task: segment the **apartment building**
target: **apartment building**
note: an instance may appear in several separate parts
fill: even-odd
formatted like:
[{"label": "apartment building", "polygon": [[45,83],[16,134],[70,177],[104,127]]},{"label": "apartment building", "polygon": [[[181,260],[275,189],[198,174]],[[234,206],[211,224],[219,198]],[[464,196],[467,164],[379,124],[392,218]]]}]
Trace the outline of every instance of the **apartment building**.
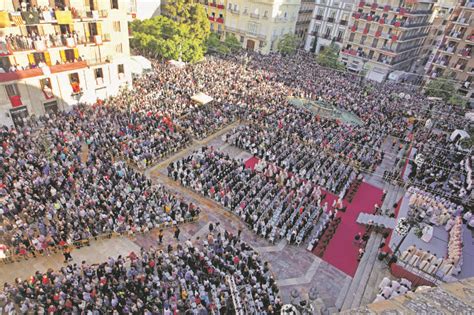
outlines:
[{"label": "apartment building", "polygon": [[350,30],[346,36],[344,45],[341,55],[342,62],[346,64],[347,68],[352,71],[365,73],[367,78],[378,81],[384,80],[390,72],[397,70],[409,72],[414,71],[423,63],[423,52],[427,51],[424,47],[428,44],[425,42],[430,30],[431,18],[433,11],[434,0],[385,0],[383,1],[359,1],[349,23]]},{"label": "apartment building", "polygon": [[473,89],[474,65],[473,50],[474,52],[474,1],[463,0],[458,2],[450,14],[443,32],[442,40],[439,45],[434,47],[432,57],[430,61],[427,65],[427,72],[430,78],[435,78],[443,76],[453,80],[456,84],[460,93],[468,98],[472,103],[474,98]]},{"label": "apartment building", "polygon": [[316,0],[302,0],[297,19],[296,24],[295,32],[296,36],[300,39],[301,45],[304,46],[306,37],[307,37],[309,28],[311,21],[313,12],[316,5]]},{"label": "apartment building", "polygon": [[131,10],[134,14],[137,19],[142,20],[151,18],[157,16],[161,14],[161,1],[159,0],[130,0],[130,4]]},{"label": "apartment building", "polygon": [[319,53],[319,51],[333,42],[342,48],[342,44],[346,34],[348,31],[348,25],[352,12],[356,6],[356,0],[316,0],[316,5],[312,15],[312,19],[309,28],[309,32],[305,44],[305,50]]},{"label": "apartment building", "polygon": [[224,29],[225,24],[226,8],[226,0],[200,0],[200,3],[205,6],[208,17],[209,18],[211,31],[216,33],[220,35],[224,35],[225,27]]},{"label": "apartment building", "polygon": [[279,39],[286,34],[295,34],[296,22],[301,2],[298,0],[283,0],[279,1],[273,0],[254,0],[250,1],[244,0],[227,0],[226,8],[227,12],[225,22],[224,20],[226,34],[234,34],[240,41],[246,50],[259,52],[263,54],[267,54],[272,51],[276,50]]},{"label": "apartment building", "polygon": [[80,102],[91,102],[117,94],[122,87],[131,85],[131,75],[128,63],[130,55],[128,25],[129,0],[22,0],[2,0],[0,4],[0,125],[21,124],[25,116],[32,115],[42,115],[49,111],[66,110]]}]

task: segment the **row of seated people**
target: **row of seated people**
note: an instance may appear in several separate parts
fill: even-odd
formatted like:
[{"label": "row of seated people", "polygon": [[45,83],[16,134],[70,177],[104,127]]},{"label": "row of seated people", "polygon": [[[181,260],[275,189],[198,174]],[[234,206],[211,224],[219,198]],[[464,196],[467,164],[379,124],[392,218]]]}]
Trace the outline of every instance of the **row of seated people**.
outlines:
[{"label": "row of seated people", "polygon": [[132,252],[126,257],[109,258],[102,263],[91,265],[86,262],[70,264],[58,270],[39,271],[27,279],[16,279],[15,283],[5,283],[0,294],[0,312],[4,314],[133,314],[230,314],[234,313],[257,314],[279,314],[282,305],[275,279],[270,271],[268,263],[262,262],[257,253],[245,243],[229,232],[214,239],[212,243],[193,243],[189,240],[172,248],[170,244],[167,251],[154,249],[142,250],[138,255]]},{"label": "row of seated people", "polygon": [[407,264],[428,274],[442,278],[453,275],[455,273],[456,267],[457,262],[451,258],[436,257],[436,254],[431,254],[430,251],[425,251],[421,248],[417,249],[416,245],[410,245],[406,250],[401,253],[400,259]]},{"label": "row of seated people", "polygon": [[327,153],[318,146],[308,145],[304,142],[294,140],[292,135],[281,130],[273,131],[264,127],[254,125],[238,127],[225,137],[226,141],[259,157],[265,160],[276,164],[283,169],[302,178],[309,179],[332,192],[343,196],[348,188],[351,182],[357,177],[358,171],[349,164],[347,164]]},{"label": "row of seated people", "polygon": [[[27,126],[20,129],[12,129],[5,127],[0,130],[0,162],[0,197],[2,201],[0,205],[0,241],[11,255],[27,256],[45,252],[62,243],[71,243],[96,237],[103,234],[143,232],[160,226],[176,224],[197,216],[200,210],[197,206],[187,202],[181,197],[171,193],[161,186],[155,185],[142,174],[135,171],[122,161],[117,159],[116,143],[120,137],[116,128],[117,137],[113,137],[108,133],[104,132],[108,127],[113,128],[117,120],[105,118],[104,114],[96,115],[96,110],[78,107],[70,112],[34,121],[34,127]],[[111,110],[97,109],[104,113]]]},{"label": "row of seated people", "polygon": [[323,196],[320,188],[312,182],[303,180],[289,174],[272,164],[268,164],[262,173],[245,167],[243,163],[232,158],[228,155],[212,148],[203,147],[184,159],[173,162],[168,166],[168,176],[204,195],[217,201],[235,213],[258,234],[273,241],[286,237],[292,242],[300,242],[310,234],[312,228],[319,219],[323,211],[327,210],[327,202],[322,203]]},{"label": "row of seated people", "polygon": [[408,190],[409,194],[411,194],[409,201],[410,207],[419,215],[428,222],[437,225],[446,225],[449,220],[457,216],[464,211],[464,207],[455,203],[444,197],[425,191],[420,188],[412,186]]}]

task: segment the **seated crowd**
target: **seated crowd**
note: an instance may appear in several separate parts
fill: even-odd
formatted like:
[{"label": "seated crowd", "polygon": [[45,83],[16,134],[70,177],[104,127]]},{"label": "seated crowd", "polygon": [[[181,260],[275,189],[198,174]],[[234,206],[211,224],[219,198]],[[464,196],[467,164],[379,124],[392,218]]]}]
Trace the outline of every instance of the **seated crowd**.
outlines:
[{"label": "seated crowd", "polygon": [[12,284],[5,284],[0,299],[0,312],[10,314],[16,310],[20,313],[55,314],[63,313],[112,314],[227,314],[236,313],[236,307],[243,314],[279,314],[282,305],[277,285],[267,262],[262,262],[255,251],[237,237],[227,232],[223,235],[219,233],[216,237],[210,237],[202,244],[194,244],[189,240],[174,247],[169,245],[167,251],[153,249],[147,250],[142,249],[139,256],[132,252],[126,257],[110,258],[105,262],[93,266],[84,261],[80,264],[72,264],[55,271],[51,269],[44,273],[36,272],[30,279],[18,279]]},{"label": "seated crowd", "polygon": [[219,202],[225,207],[234,212],[258,234],[273,241],[286,237],[292,243],[300,243],[307,237],[322,214],[328,207],[327,203],[322,204],[324,197],[320,188],[314,182],[294,176],[272,164],[266,164],[262,167],[260,172],[246,168],[244,164],[223,153],[210,148],[203,147],[202,149],[181,160],[171,163],[168,167],[168,175],[174,179],[204,195]]},{"label": "seated crowd", "polygon": [[[0,158],[2,166],[0,170],[0,200],[1,242],[8,247],[10,254],[26,256],[31,254],[48,252],[50,248],[63,244],[86,240],[104,234],[142,232],[161,226],[175,224],[197,216],[199,209],[191,203],[185,202],[183,198],[170,193],[162,186],[154,185],[144,175],[133,170],[125,163],[117,159],[124,150],[126,134],[135,134],[134,130],[121,129],[118,123],[119,117],[104,120],[103,115],[108,109],[83,108],[79,107],[70,112],[30,121],[30,125],[20,129],[10,129],[4,126],[0,131]],[[158,148],[163,143],[157,140]],[[131,151],[131,158],[137,151]],[[136,145],[136,139],[131,139],[132,142]]]}]

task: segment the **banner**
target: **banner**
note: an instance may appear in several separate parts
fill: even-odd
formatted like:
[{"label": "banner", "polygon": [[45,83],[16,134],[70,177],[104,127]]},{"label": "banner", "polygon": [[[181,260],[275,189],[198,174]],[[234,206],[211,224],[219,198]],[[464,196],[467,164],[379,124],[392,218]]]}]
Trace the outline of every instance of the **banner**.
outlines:
[{"label": "banner", "polygon": [[10,12],[11,19],[17,26],[24,25],[24,21],[23,20],[20,12],[12,12],[11,14]]},{"label": "banner", "polygon": [[4,11],[0,11],[0,28],[2,28],[9,27],[11,24],[8,12]]},{"label": "banner", "polygon": [[26,22],[24,23],[28,25],[35,24],[39,24],[39,16],[38,12],[21,12],[22,19]]},{"label": "banner", "polygon": [[57,23],[60,24],[71,24],[73,23],[71,11],[55,11]]}]

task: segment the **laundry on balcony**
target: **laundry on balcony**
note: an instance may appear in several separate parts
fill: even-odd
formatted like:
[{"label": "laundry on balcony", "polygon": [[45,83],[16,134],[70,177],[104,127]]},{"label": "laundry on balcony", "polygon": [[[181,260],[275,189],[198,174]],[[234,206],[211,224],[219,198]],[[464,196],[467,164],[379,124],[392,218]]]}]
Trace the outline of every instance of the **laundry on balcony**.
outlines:
[{"label": "laundry on balcony", "polygon": [[355,25],[354,24],[351,28],[351,31],[354,32],[357,30],[357,26]]},{"label": "laundry on balcony", "polygon": [[360,1],[358,6],[361,8],[364,7],[365,3],[364,1]]},{"label": "laundry on balcony", "polygon": [[398,36],[396,35],[392,35],[391,40],[394,42],[398,40]]},{"label": "laundry on balcony", "polygon": [[390,5],[385,5],[383,10],[384,12],[388,12],[391,8]]},{"label": "laundry on balcony", "polygon": [[379,24],[383,24],[381,25],[385,24],[385,19],[384,18],[380,18],[379,23]]}]

